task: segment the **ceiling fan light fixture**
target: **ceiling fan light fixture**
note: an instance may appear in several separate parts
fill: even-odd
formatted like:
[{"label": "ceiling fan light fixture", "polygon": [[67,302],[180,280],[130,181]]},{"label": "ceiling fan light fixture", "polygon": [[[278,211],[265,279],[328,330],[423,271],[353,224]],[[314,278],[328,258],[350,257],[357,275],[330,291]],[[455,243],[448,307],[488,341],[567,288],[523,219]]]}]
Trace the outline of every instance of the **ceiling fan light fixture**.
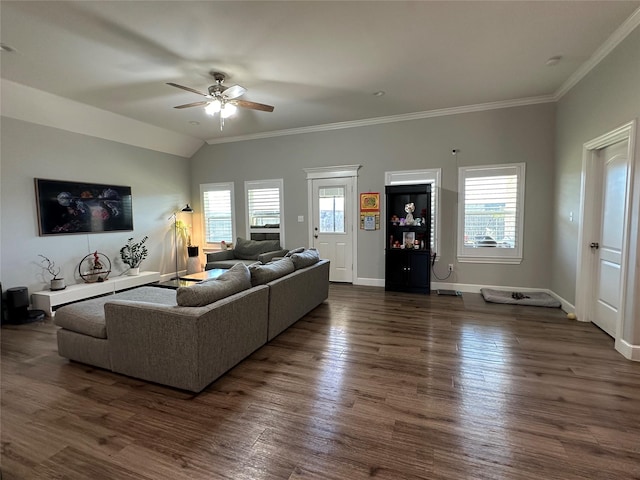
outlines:
[{"label": "ceiling fan light fixture", "polygon": [[224,104],[221,110],[220,110],[222,118],[228,118],[236,113],[237,109],[238,108],[234,105],[229,103],[225,103],[227,104]]},{"label": "ceiling fan light fixture", "polygon": [[214,99],[213,101],[208,104],[205,108],[205,112],[209,115],[214,117],[215,113],[220,112],[222,107],[222,102],[218,99]]}]

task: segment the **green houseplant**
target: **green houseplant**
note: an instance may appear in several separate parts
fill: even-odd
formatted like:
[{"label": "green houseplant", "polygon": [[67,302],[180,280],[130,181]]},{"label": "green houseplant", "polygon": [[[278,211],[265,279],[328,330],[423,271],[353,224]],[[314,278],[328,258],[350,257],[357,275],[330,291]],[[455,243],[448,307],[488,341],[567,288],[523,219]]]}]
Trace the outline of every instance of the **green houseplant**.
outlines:
[{"label": "green houseplant", "polygon": [[141,241],[135,243],[133,237],[129,238],[127,244],[120,249],[120,255],[123,262],[130,267],[129,274],[134,275],[139,274],[139,267],[142,261],[147,258],[148,252],[147,247],[144,245],[148,238],[148,236],[144,236]]}]

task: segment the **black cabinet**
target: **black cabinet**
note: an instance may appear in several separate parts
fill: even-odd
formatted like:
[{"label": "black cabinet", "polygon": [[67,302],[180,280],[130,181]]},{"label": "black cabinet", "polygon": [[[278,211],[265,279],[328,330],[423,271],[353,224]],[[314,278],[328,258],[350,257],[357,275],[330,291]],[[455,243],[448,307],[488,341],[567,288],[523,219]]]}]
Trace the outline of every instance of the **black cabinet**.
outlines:
[{"label": "black cabinet", "polygon": [[430,247],[431,229],[431,184],[409,185],[387,186],[385,190],[385,216],[384,223],[386,227],[385,270],[385,290],[402,291],[420,293],[430,293],[430,267],[431,251]]}]

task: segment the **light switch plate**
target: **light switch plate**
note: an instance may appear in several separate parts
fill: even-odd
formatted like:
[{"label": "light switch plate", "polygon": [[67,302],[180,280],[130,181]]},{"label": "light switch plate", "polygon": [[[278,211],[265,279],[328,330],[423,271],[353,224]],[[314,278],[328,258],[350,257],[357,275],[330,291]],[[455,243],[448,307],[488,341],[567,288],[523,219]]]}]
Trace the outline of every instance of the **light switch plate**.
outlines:
[{"label": "light switch plate", "polygon": [[304,222],[304,217],[303,215],[299,215],[298,218],[298,222]]}]

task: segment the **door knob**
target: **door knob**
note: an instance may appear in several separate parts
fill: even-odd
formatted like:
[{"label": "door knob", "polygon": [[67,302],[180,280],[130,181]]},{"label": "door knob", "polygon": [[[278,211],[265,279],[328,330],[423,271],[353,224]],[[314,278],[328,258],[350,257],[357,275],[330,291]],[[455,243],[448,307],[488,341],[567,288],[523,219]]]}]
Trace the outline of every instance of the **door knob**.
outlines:
[{"label": "door knob", "polygon": [[593,242],[590,244],[590,248],[593,249],[598,250],[599,248],[599,243],[597,242]]}]

